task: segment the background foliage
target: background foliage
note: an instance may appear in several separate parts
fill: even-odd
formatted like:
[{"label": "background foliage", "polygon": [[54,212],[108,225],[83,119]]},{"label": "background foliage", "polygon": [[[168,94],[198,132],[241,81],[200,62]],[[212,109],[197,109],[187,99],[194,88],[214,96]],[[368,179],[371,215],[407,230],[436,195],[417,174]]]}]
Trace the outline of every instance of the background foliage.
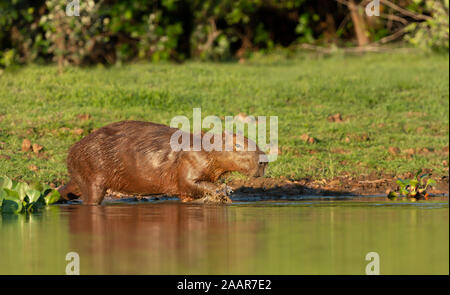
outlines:
[{"label": "background foliage", "polygon": [[0,0],[0,66],[7,67],[13,64],[46,61],[56,61],[61,64],[71,64],[78,65],[98,63],[111,64],[140,59],[181,61],[187,58],[210,60],[226,60],[232,58],[244,58],[252,52],[272,50],[277,47],[295,46],[306,43],[323,46],[333,45],[338,46],[356,45],[363,46],[397,40],[403,37],[414,45],[448,52],[449,29],[448,24],[449,0],[381,0],[381,16],[369,17],[364,14],[364,6],[371,1],[341,0],[196,0],[188,1],[168,0],[80,0],[80,16],[66,16],[67,0]]}]

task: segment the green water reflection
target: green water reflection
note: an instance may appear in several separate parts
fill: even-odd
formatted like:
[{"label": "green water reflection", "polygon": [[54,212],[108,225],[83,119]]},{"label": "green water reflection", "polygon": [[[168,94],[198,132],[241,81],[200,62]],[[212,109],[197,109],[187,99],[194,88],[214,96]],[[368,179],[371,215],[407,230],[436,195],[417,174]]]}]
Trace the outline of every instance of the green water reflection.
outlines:
[{"label": "green water reflection", "polygon": [[0,274],[64,274],[66,265],[65,254],[71,251],[79,252],[81,274],[364,274],[366,265],[365,256],[368,252],[377,252],[380,256],[380,269],[382,274],[449,274],[449,227],[448,202],[403,204],[339,201],[299,201],[287,203],[263,202],[234,204],[230,206],[207,206],[182,204],[178,202],[166,201],[129,204],[109,204],[97,207],[74,205],[51,206],[41,213],[29,216],[2,215],[0,221]]}]

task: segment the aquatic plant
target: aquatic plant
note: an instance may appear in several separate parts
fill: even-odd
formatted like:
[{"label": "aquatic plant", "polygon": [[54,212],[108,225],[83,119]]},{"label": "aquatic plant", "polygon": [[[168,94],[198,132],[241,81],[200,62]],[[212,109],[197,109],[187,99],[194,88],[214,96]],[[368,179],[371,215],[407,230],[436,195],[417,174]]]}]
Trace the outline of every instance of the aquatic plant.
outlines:
[{"label": "aquatic plant", "polygon": [[423,199],[428,200],[429,195],[427,191],[428,187],[436,184],[436,181],[434,179],[430,178],[431,174],[427,173],[428,174],[422,174],[422,168],[415,174],[414,178],[405,180],[399,178],[396,182],[399,186],[399,192],[390,192],[387,197],[391,200],[395,200],[401,196],[407,200],[414,201]]},{"label": "aquatic plant", "polygon": [[2,176],[0,179],[0,208],[2,213],[14,213],[18,214],[27,212],[28,213],[34,212],[43,207],[49,205],[58,201],[60,197],[59,193],[56,189],[52,189],[49,185],[36,182],[29,184],[25,182],[17,182],[12,180],[6,176]]}]

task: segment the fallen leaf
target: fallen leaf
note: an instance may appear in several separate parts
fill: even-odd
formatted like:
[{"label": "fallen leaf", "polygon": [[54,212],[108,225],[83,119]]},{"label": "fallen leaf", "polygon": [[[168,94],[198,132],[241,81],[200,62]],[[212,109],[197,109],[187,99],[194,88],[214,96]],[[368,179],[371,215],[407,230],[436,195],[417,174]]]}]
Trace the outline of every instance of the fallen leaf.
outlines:
[{"label": "fallen leaf", "polygon": [[28,139],[24,139],[22,143],[22,152],[26,152],[30,151],[31,145],[31,141]]},{"label": "fallen leaf", "polygon": [[442,152],[447,153],[449,153],[449,146],[446,146],[442,148]]},{"label": "fallen leaf", "polygon": [[430,148],[425,148],[427,147],[420,149],[420,153],[425,154],[429,153],[434,151],[434,149]]},{"label": "fallen leaf", "polygon": [[412,156],[413,155],[416,153],[414,149],[412,148],[408,148],[410,149],[407,149],[403,152],[407,153],[407,154]]},{"label": "fallen leaf", "polygon": [[58,130],[63,133],[68,133],[70,130],[70,128],[66,127],[62,127]]},{"label": "fallen leaf", "polygon": [[301,135],[300,139],[306,142],[311,144],[315,143],[316,140],[312,137],[307,134],[302,134],[304,135]]},{"label": "fallen leaf", "polygon": [[332,154],[333,153],[340,154],[350,154],[353,152],[339,148],[333,148],[335,149],[331,149]]},{"label": "fallen leaf", "polygon": [[90,114],[80,114],[76,116],[78,117],[77,118],[81,120],[81,121],[85,121],[90,119],[91,118]]},{"label": "fallen leaf", "polygon": [[77,135],[82,135],[84,132],[84,130],[80,128],[75,128],[77,129],[73,129],[72,132],[71,130],[72,134]]},{"label": "fallen leaf", "polygon": [[389,147],[388,149],[389,153],[394,154],[392,155],[396,155],[400,153],[400,149],[397,147]]},{"label": "fallen leaf", "polygon": [[35,144],[32,145],[32,149],[35,154],[38,154],[43,148],[44,147],[40,145],[35,143]]},{"label": "fallen leaf", "polygon": [[342,117],[340,113],[336,113],[338,114],[331,115],[326,119],[330,122],[343,122]]},{"label": "fallen leaf", "polygon": [[28,166],[29,170],[34,171],[32,172],[37,172],[38,171],[38,167],[36,165],[32,164]]}]

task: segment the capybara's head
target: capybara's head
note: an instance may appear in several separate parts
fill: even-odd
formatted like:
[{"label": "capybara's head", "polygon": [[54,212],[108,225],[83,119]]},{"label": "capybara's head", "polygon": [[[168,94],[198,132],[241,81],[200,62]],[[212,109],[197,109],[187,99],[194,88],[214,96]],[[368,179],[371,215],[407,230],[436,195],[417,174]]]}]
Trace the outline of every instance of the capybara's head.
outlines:
[{"label": "capybara's head", "polygon": [[232,171],[237,171],[248,176],[257,177],[263,177],[268,163],[268,159],[264,152],[260,149],[254,141],[241,135],[231,134],[227,137],[225,132],[223,135],[223,149],[220,153],[219,151],[222,162]]}]

